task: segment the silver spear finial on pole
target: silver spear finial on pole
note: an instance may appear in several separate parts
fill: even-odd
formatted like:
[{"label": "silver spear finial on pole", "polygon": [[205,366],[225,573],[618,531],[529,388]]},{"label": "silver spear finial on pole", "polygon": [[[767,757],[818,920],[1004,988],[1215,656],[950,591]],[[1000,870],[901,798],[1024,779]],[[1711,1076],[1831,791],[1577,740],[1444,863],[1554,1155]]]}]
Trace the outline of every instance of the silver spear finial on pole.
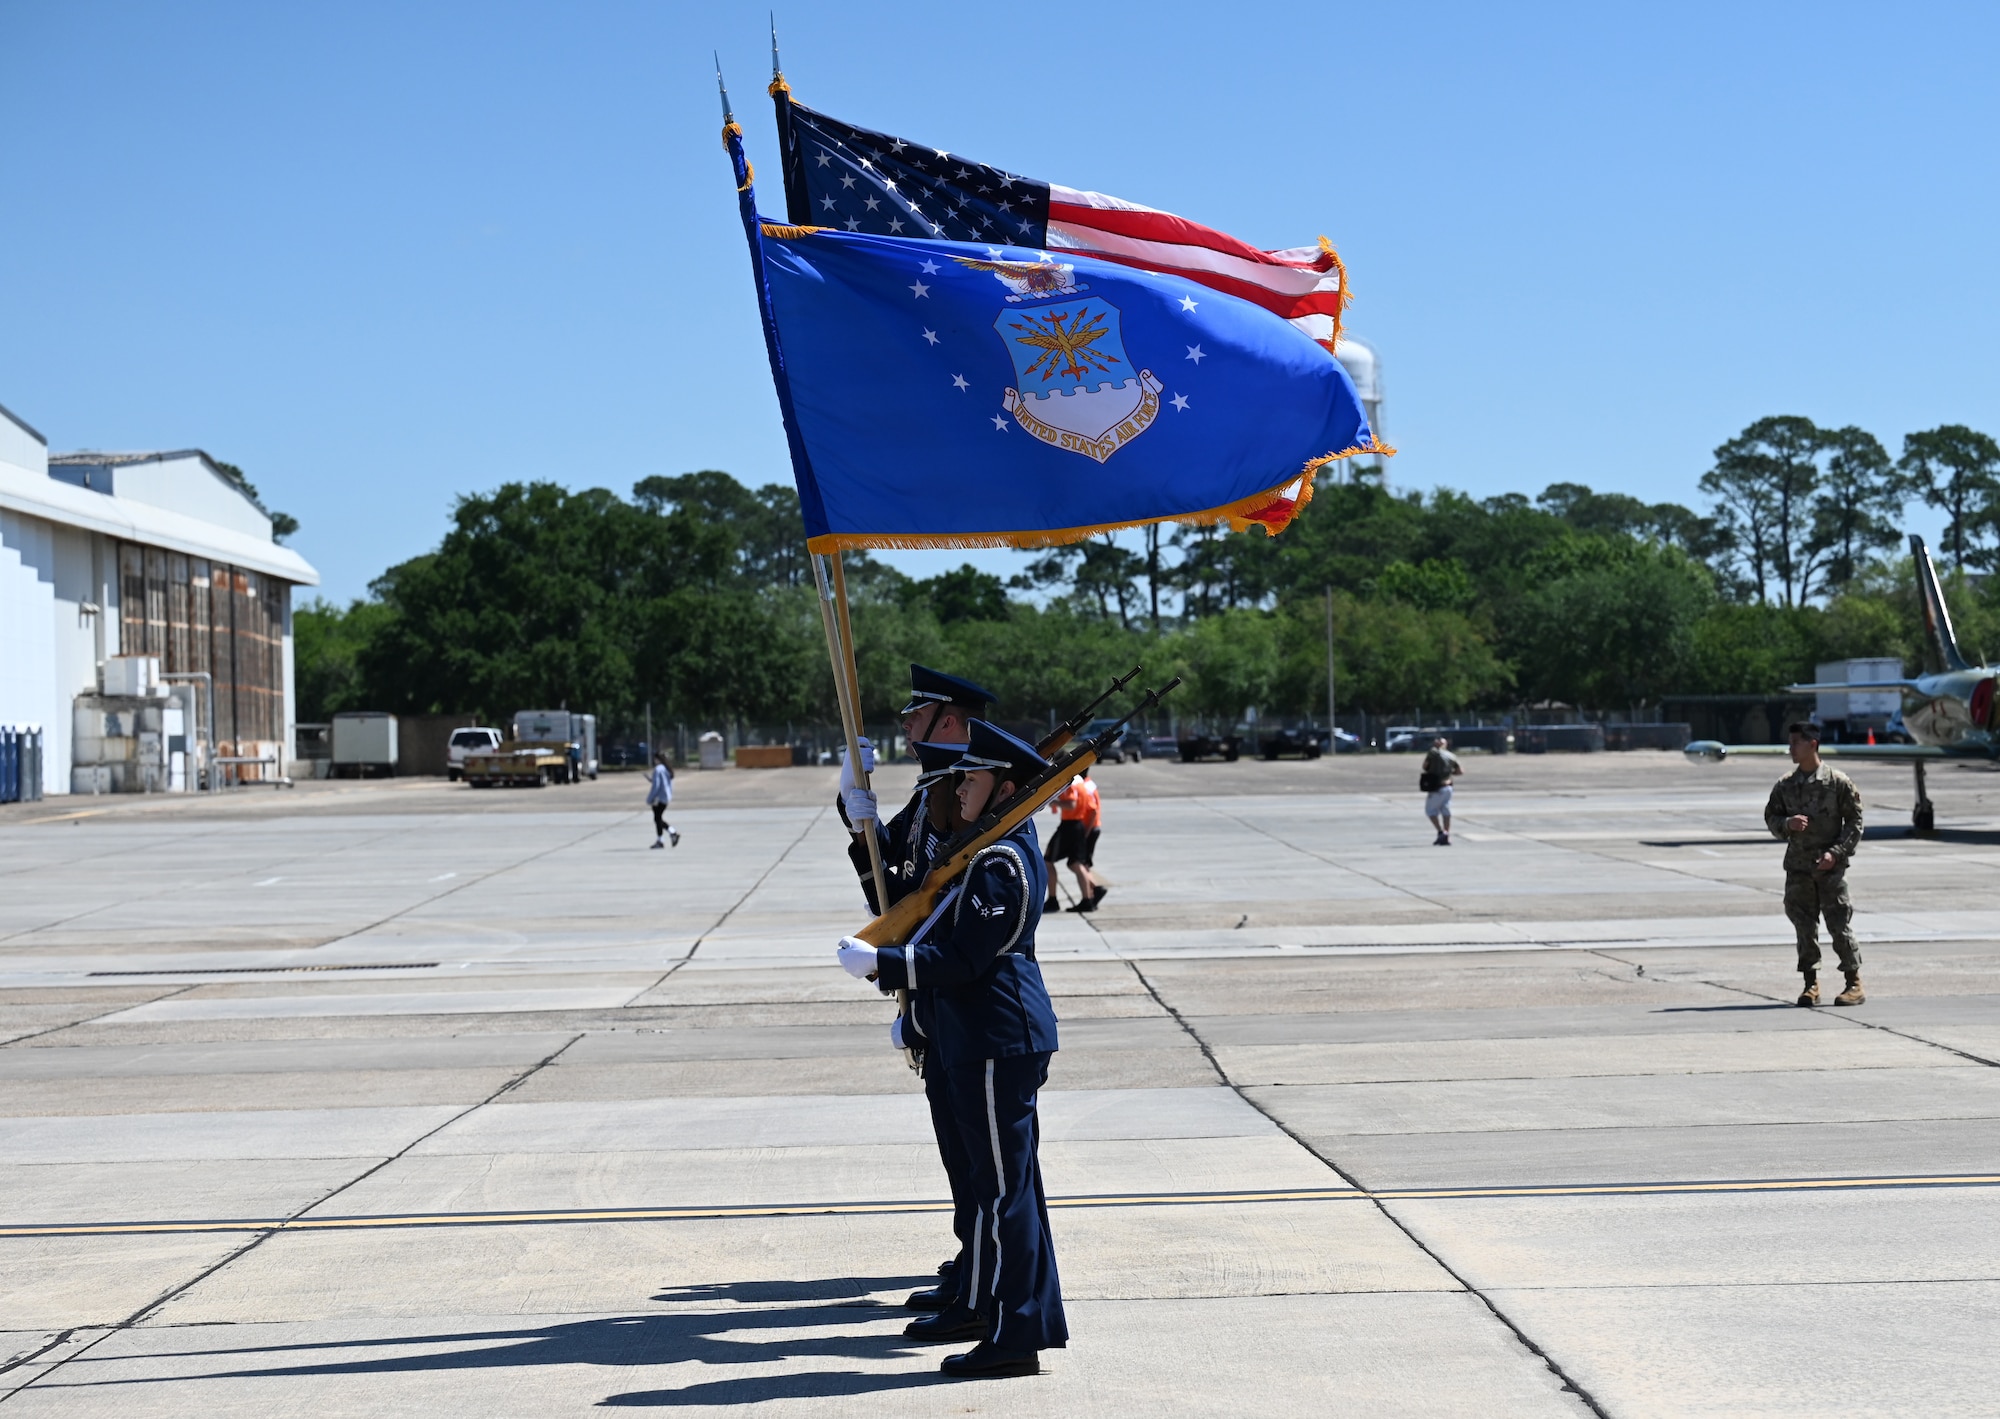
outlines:
[{"label": "silver spear finial on pole", "polygon": [[734,123],[734,118],[719,62],[719,52],[715,57],[717,85],[726,125]]}]

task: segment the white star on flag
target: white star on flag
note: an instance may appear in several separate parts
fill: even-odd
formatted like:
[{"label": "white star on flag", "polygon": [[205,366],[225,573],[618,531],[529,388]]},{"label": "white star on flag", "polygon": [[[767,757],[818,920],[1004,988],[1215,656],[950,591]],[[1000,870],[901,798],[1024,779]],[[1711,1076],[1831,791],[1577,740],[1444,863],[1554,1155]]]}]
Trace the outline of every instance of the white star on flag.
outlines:
[{"label": "white star on flag", "polygon": [[1200,361],[1205,357],[1205,353],[1199,344],[1187,348],[1187,353],[1185,358],[1199,365]]},{"label": "white star on flag", "polygon": [[921,282],[915,282],[910,288],[913,293],[913,298],[927,298],[929,287]]},{"label": "white star on flag", "polygon": [[1180,304],[1183,310],[1191,313],[1195,311],[1198,303],[1190,297],[1185,296],[1181,298]]},{"label": "white star on flag", "polygon": [[925,328],[922,336],[930,345],[935,346],[939,343],[939,338],[933,330]]},{"label": "white star on flag", "polygon": [[1184,412],[1189,408],[1189,401],[1186,396],[1177,394],[1169,401],[1177,411]]},{"label": "white star on flag", "polygon": [[969,382],[960,374],[954,374],[952,378],[953,386],[962,392],[969,390]]},{"label": "white star on flag", "polygon": [[936,263],[926,259],[921,263],[920,270],[925,274],[935,274],[940,268]]},{"label": "white star on flag", "polygon": [[999,415],[994,415],[992,421],[996,429],[996,431],[1006,431],[1006,421],[1004,417]]}]

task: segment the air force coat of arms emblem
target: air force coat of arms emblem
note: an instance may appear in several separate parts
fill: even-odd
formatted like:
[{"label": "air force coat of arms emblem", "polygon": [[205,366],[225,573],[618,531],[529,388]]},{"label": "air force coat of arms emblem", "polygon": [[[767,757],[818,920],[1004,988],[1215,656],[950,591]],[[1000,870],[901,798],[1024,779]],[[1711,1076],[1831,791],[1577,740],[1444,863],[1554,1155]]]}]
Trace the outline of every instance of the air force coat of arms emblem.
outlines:
[{"label": "air force coat of arms emblem", "polygon": [[962,264],[991,274],[1011,292],[994,325],[1013,362],[1017,384],[1004,393],[1003,404],[1022,429],[1053,447],[1088,456],[1101,463],[1149,428],[1159,412],[1161,385],[1150,370],[1134,368],[1122,344],[1119,309],[1099,296],[1082,295],[1089,288],[1077,282],[1072,265],[1049,262],[980,261],[959,257]]}]

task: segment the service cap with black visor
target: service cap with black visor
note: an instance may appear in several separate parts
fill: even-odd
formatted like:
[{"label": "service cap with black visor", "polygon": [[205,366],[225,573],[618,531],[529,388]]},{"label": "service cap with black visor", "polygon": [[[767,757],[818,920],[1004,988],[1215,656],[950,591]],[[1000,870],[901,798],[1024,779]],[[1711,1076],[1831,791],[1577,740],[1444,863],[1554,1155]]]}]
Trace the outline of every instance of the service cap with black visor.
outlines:
[{"label": "service cap with black visor", "polygon": [[[912,663],[910,697],[899,713],[903,740],[913,748],[920,742],[965,744],[967,724],[974,718],[984,716],[997,697],[992,692],[967,679]],[[864,833],[863,822],[880,820],[878,802],[872,789],[859,787],[844,755],[836,805],[847,829],[858,837]],[[874,772],[874,745],[864,737],[860,742],[864,772]],[[886,846],[882,849],[885,859],[892,855]]]}]

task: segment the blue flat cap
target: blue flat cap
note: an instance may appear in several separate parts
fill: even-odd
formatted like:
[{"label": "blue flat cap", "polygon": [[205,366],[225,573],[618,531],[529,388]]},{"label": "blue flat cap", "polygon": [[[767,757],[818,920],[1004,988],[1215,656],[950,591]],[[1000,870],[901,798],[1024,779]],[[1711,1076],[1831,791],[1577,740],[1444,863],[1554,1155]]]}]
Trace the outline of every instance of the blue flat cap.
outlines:
[{"label": "blue flat cap", "polygon": [[899,713],[908,715],[927,704],[956,704],[981,713],[997,698],[992,692],[965,679],[918,665],[911,664],[911,699]]},{"label": "blue flat cap", "polygon": [[966,745],[926,742],[918,742],[912,745],[918,758],[921,771],[916,783],[917,788],[949,777],[956,773],[956,763],[965,751]]},{"label": "blue flat cap", "polygon": [[1031,745],[986,721],[974,718],[969,725],[969,743],[954,765],[958,771],[997,770],[1002,777],[1017,780],[1029,778],[1050,766],[1050,762]]}]

